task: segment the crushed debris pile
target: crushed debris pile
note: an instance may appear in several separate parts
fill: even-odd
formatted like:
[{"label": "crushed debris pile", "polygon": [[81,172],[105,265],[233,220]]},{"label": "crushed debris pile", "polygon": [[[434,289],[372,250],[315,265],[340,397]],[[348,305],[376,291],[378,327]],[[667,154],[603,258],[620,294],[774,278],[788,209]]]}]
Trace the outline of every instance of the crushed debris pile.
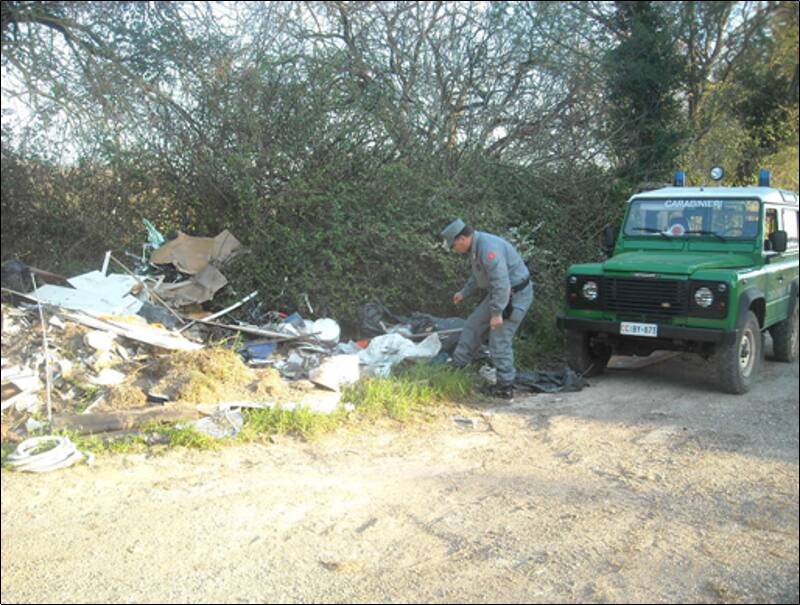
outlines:
[{"label": "crushed debris pile", "polygon": [[[241,408],[307,409],[329,414],[341,406],[342,389],[365,376],[388,376],[396,365],[406,360],[443,360],[454,347],[465,321],[458,318],[439,318],[423,313],[396,316],[378,301],[362,306],[360,334],[369,338],[343,341],[339,323],[331,318],[304,319],[298,312],[262,311],[269,301],[258,301],[258,290],[215,312],[203,308],[228,281],[221,271],[225,262],[244,250],[239,242],[227,229],[215,237],[194,237],[181,233],[169,242],[146,220],[147,240],[140,259],[132,271],[109,251],[99,269],[68,278],[12,260],[2,265],[2,438],[18,440],[48,428],[64,428],[85,433],[128,430],[153,422],[192,421],[198,429],[216,437],[234,435],[242,426]],[[304,305],[314,314],[307,296]]]},{"label": "crushed debris pile", "polygon": [[[148,242],[132,270],[109,251],[97,270],[67,278],[14,260],[3,264],[2,349],[2,437],[17,440],[51,426],[91,433],[128,429],[150,421],[225,417],[228,426],[207,429],[214,434],[230,434],[232,414],[244,407],[308,408],[321,413],[332,413],[341,403],[341,390],[364,375],[388,376],[393,366],[406,359],[433,359],[440,351],[437,318],[416,313],[408,324],[381,307],[378,323],[361,331],[377,338],[342,342],[340,324],[332,318],[305,319],[297,313],[252,313],[263,306],[256,290],[230,306],[215,312],[202,309],[228,281],[222,273],[223,264],[244,250],[239,242],[227,229],[215,237],[195,237],[181,233],[169,242],[146,220]],[[238,315],[251,321],[230,319]],[[308,297],[305,306],[313,313]]]}]

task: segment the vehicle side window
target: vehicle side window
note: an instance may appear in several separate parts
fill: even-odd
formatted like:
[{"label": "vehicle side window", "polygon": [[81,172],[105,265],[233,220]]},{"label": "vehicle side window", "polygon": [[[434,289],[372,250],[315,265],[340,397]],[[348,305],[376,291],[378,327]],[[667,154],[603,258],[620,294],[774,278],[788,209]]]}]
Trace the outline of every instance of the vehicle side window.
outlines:
[{"label": "vehicle side window", "polygon": [[778,230],[778,216],[777,209],[773,208],[767,208],[765,215],[764,230],[764,250],[771,251],[771,246],[769,236],[773,233]]},{"label": "vehicle side window", "polygon": [[787,249],[794,249],[798,248],[798,210],[782,209],[782,220],[783,230],[785,230],[787,234]]}]

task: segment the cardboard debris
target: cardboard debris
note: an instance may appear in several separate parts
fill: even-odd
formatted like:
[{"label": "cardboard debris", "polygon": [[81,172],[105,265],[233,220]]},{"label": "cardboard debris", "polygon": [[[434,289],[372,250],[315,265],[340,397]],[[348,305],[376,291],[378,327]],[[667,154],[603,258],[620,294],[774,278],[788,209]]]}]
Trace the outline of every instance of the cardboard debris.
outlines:
[{"label": "cardboard debris", "polygon": [[316,384],[335,391],[339,391],[341,386],[356,383],[359,379],[360,375],[359,370],[359,359],[358,355],[337,355],[326,358],[322,361],[319,367],[312,369],[309,373],[309,380]]},{"label": "cardboard debris", "polygon": [[191,236],[181,233],[174,239],[162,245],[151,254],[150,262],[156,264],[172,264],[180,271],[194,276],[211,263],[222,264],[234,256],[240,250],[241,244],[227,229],[213,238]]},{"label": "cardboard debris", "polygon": [[240,243],[228,230],[224,230],[214,238],[190,236],[180,232],[177,237],[154,250],[150,257],[150,262],[157,265],[171,264],[180,271],[192,276],[189,280],[173,283],[162,283],[155,290],[155,294],[171,305],[178,307],[201,303],[211,300],[217,291],[227,284],[227,280],[218,268],[238,253],[241,247]]},{"label": "cardboard debris", "polygon": [[224,275],[213,265],[206,265],[190,279],[182,282],[161,284],[155,291],[163,300],[176,307],[202,303],[211,300],[219,289],[225,286],[228,282]]}]

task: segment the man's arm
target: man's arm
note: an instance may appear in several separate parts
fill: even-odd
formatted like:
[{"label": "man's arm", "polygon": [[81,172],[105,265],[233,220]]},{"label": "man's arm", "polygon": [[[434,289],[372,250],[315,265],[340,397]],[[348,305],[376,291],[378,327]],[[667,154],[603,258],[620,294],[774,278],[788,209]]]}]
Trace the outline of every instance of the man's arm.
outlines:
[{"label": "man's arm", "polygon": [[467,298],[472,295],[475,291],[477,287],[477,283],[474,274],[471,273],[469,278],[464,286],[459,292],[462,296],[462,298]]},{"label": "man's arm", "polygon": [[483,253],[481,260],[488,273],[490,289],[490,312],[493,317],[501,317],[504,310],[508,304],[511,292],[511,286],[509,278],[505,252],[501,249],[497,250],[491,249]]}]

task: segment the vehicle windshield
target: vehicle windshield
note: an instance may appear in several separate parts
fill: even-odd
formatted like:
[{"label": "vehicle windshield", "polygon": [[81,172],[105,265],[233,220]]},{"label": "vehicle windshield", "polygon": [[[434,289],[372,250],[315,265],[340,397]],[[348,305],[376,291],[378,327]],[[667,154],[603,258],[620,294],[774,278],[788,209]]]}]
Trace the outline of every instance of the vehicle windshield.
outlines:
[{"label": "vehicle windshield", "polygon": [[754,239],[758,234],[760,211],[760,203],[756,200],[686,199],[677,199],[645,200],[632,200],[624,229],[625,235],[661,237],[665,238],[710,236],[720,240],[737,239]]}]

